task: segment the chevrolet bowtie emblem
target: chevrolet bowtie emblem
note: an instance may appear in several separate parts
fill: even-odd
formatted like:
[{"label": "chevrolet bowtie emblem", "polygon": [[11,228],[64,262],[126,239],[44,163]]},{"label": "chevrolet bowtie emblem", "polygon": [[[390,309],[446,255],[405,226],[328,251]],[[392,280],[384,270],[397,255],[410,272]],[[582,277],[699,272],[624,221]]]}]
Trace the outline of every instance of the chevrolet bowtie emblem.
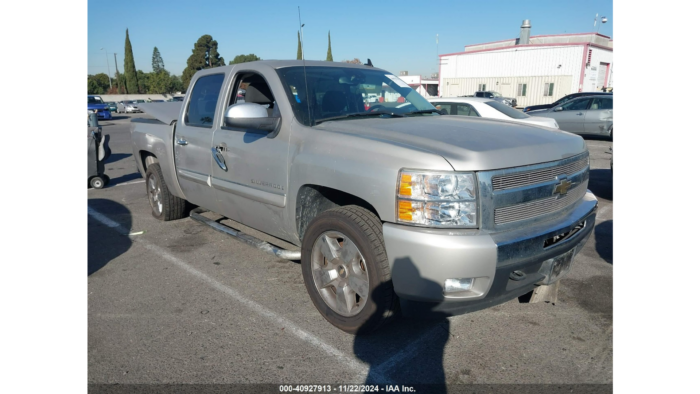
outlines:
[{"label": "chevrolet bowtie emblem", "polygon": [[571,186],[572,186],[572,182],[567,180],[568,179],[564,179],[558,184],[557,184],[553,192],[553,194],[559,194],[562,196],[566,195],[566,194]]}]

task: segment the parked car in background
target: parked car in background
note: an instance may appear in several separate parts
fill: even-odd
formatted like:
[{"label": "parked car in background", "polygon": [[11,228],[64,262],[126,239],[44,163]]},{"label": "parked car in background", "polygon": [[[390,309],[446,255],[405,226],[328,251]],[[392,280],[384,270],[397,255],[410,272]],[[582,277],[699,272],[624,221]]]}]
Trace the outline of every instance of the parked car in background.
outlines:
[{"label": "parked car in background", "polygon": [[545,104],[529,106],[524,108],[522,112],[529,112],[548,109],[561,105],[566,102],[578,97],[598,95],[612,95],[612,93],[600,92],[582,92],[578,93],[573,93],[565,96],[559,99],[551,104]]},{"label": "parked car in background", "polygon": [[124,100],[126,101],[122,101],[117,104],[118,109],[117,110],[118,113],[129,113],[142,112],[134,101]]},{"label": "parked car in background", "polygon": [[503,97],[499,92],[491,91],[479,91],[475,93],[473,97],[487,98],[492,99],[496,101],[502,102],[503,104],[508,105],[512,107],[517,107],[517,101],[515,98]]},{"label": "parked car in background", "polygon": [[612,139],[613,129],[613,100],[612,95],[596,95],[576,98],[556,107],[546,110],[537,112],[537,116],[542,117],[547,117],[555,119],[559,125],[560,129],[577,134],[598,135],[608,136]]},{"label": "parked car in background", "polygon": [[117,111],[117,103],[115,102],[109,102],[105,103],[107,104],[110,111],[110,112],[114,112]]},{"label": "parked car in background", "polygon": [[136,103],[145,103],[146,101],[142,99],[138,99],[133,101]]},{"label": "parked car in background", "polygon": [[165,102],[165,100],[151,100],[152,103]]},{"label": "parked car in background", "polygon": [[555,128],[560,128],[555,120],[551,118],[531,116],[502,103],[492,99],[472,97],[458,97],[454,98],[432,98],[427,100],[439,110],[444,109],[447,115],[456,115],[480,117],[511,121]]},{"label": "parked car in background", "polygon": [[96,112],[99,119],[103,119],[107,120],[112,119],[111,112],[108,105],[104,102],[100,96],[92,95],[88,95],[88,112]]}]

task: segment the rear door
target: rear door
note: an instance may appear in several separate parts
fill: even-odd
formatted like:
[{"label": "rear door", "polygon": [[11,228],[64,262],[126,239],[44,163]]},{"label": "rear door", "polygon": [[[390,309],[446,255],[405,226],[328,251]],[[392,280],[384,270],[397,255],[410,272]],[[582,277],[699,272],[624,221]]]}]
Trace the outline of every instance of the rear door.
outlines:
[{"label": "rear door", "polygon": [[612,126],[613,118],[613,101],[611,97],[595,97],[593,100],[588,111],[586,111],[585,122],[585,132],[588,134],[599,134],[608,135],[610,127]]},{"label": "rear door", "polygon": [[212,154],[211,149],[214,132],[214,120],[217,114],[217,105],[225,75],[224,73],[213,73],[203,75],[192,81],[193,87],[186,100],[184,115],[179,119],[175,130],[174,141],[175,162],[178,180],[182,190],[188,201],[208,209],[216,210],[216,201],[210,178],[212,169]]},{"label": "rear door", "polygon": [[592,100],[591,98],[578,98],[562,104],[562,111],[560,111],[547,113],[547,116],[555,119],[559,125],[561,130],[579,134],[585,133],[585,129],[584,125],[586,112]]}]

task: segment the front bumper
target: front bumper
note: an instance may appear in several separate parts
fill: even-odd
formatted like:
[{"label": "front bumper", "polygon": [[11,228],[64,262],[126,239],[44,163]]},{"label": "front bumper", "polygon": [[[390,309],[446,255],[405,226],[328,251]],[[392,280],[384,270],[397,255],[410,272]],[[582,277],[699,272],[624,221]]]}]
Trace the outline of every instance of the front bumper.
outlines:
[{"label": "front bumper", "polygon": [[[437,317],[455,315],[486,308],[513,299],[534,289],[545,277],[540,271],[543,262],[585,244],[594,227],[597,208],[597,199],[589,190],[582,200],[564,216],[526,228],[496,233],[489,233],[478,230],[429,229],[387,223],[383,225],[384,238],[391,269],[394,289],[400,299],[402,312],[406,316],[429,316]],[[461,297],[447,297],[443,294],[445,280],[453,278],[475,278],[471,293]],[[584,227],[572,236],[551,246],[545,247],[545,241],[557,235],[569,232],[581,223],[585,223]],[[511,275],[515,270],[526,276],[519,276],[516,281]]]}]

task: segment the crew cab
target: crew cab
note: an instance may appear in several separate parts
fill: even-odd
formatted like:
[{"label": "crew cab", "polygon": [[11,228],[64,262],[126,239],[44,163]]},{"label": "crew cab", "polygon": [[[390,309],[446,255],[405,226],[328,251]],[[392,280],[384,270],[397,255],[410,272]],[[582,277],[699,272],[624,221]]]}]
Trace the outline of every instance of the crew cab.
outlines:
[{"label": "crew cab", "polygon": [[[449,316],[493,306],[559,280],[569,271],[573,260],[591,234],[595,221],[598,200],[588,189],[589,155],[582,137],[550,128],[482,118],[444,115],[400,79],[387,71],[369,66],[317,61],[267,61],[252,62],[201,70],[194,75],[182,103],[141,104],[143,110],[156,119],[131,119],[133,156],[144,179],[153,216],[164,221],[187,217],[186,200],[199,207],[188,214],[209,210],[301,248],[299,252],[282,253],[277,249],[255,243],[247,236],[238,238],[276,255],[300,259],[303,278],[312,303],[331,324],[349,333],[371,332],[400,314],[411,316]],[[364,98],[371,94],[393,99],[366,107]],[[246,86],[245,102],[239,102],[238,87]],[[211,226],[222,231],[222,225],[212,221]]]}]

